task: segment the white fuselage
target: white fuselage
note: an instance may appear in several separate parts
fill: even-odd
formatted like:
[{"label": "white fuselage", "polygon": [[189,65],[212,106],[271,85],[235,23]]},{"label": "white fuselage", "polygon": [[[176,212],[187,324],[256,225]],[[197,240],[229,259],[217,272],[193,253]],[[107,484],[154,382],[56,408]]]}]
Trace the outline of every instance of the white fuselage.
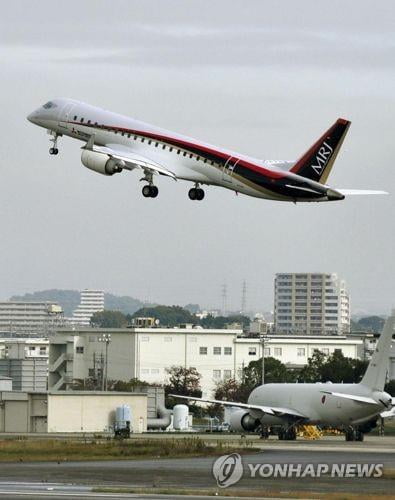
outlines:
[{"label": "white fuselage", "polygon": [[[381,401],[390,401],[390,396],[382,391],[373,391],[361,384],[304,383],[296,384],[284,384],[267,384],[256,388],[250,395],[248,402],[250,404],[292,408],[304,415],[308,416],[309,423],[333,426],[343,426],[359,424],[370,420],[388,408]],[[325,391],[365,397],[374,399],[378,404],[363,404],[353,400],[341,398],[325,393]],[[283,421],[275,416],[265,415],[261,419],[262,423],[268,425],[278,425]],[[250,411],[252,415],[259,418],[260,414]]]},{"label": "white fuselage", "polygon": [[[86,142],[94,134],[94,145],[101,146],[118,145],[149,159],[161,165],[174,174],[176,178],[200,184],[217,185],[251,196],[268,199],[284,201],[328,201],[325,186],[276,167],[273,163],[253,158],[207,144],[188,137],[159,128],[137,120],[71,99],[54,99],[52,108],[41,107],[29,115],[28,120],[59,135],[65,135]],[[295,186],[289,190],[286,182],[301,186],[301,191],[296,195]],[[248,172],[248,176],[242,174],[242,169]],[[314,199],[308,198],[314,190]]]}]

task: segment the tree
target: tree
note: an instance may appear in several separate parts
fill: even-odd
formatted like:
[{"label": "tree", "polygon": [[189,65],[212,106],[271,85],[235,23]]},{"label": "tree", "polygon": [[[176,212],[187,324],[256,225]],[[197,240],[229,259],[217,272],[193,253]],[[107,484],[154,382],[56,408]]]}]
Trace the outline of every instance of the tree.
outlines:
[{"label": "tree", "polygon": [[395,379],[392,379],[386,384],[384,390],[393,397],[395,397]]},{"label": "tree", "polygon": [[[288,370],[286,366],[278,360],[272,357],[265,357],[265,383],[272,383],[293,382],[295,377],[293,371]],[[243,377],[244,383],[250,391],[262,383],[262,359],[251,361],[248,366],[244,368]]]},{"label": "tree", "polygon": [[312,357],[309,358],[307,363],[300,372],[298,378],[299,382],[309,383],[313,383],[321,381],[321,377],[322,367],[325,362],[327,356],[323,352],[319,350],[314,350]]},{"label": "tree", "polygon": [[145,307],[140,309],[134,313],[132,317],[153,317],[159,320],[161,325],[165,326],[174,327],[180,324],[185,323],[189,323],[196,324],[200,322],[197,317],[186,310],[179,306],[167,306],[161,305],[154,307]]},{"label": "tree", "polygon": [[195,314],[199,312],[200,311],[200,307],[199,304],[193,304],[191,303],[184,306],[184,309],[188,311],[192,314]]},{"label": "tree", "polygon": [[224,328],[228,325],[234,323],[240,323],[244,329],[250,324],[250,318],[246,316],[242,315],[223,316],[219,316],[215,317],[211,315],[206,316],[208,317],[201,319],[200,324],[205,328],[211,328],[220,329]]},{"label": "tree", "polygon": [[128,315],[126,315],[119,311],[106,310],[94,313],[90,321],[91,326],[102,328],[123,328],[127,326],[130,322],[131,317]]},{"label": "tree", "polygon": [[200,384],[201,374],[193,367],[173,366],[165,370],[168,375],[168,381],[165,385],[166,405],[170,408],[181,401],[169,396],[169,394],[186,395],[196,397],[201,397],[202,393]]}]

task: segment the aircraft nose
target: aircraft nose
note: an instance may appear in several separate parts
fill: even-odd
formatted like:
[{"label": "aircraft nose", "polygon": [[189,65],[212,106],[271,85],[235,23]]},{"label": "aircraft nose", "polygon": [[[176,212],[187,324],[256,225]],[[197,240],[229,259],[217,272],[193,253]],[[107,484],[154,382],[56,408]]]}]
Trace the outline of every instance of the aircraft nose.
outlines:
[{"label": "aircraft nose", "polygon": [[39,121],[38,116],[38,112],[36,111],[34,111],[28,115],[27,118],[28,121],[34,124],[38,124]]}]

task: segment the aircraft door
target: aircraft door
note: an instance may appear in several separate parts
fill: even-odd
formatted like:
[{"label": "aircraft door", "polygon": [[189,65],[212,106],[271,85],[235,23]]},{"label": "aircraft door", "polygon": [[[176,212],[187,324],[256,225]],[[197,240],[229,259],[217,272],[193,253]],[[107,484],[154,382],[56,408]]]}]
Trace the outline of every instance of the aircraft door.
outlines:
[{"label": "aircraft door", "polygon": [[222,180],[228,183],[232,184],[233,182],[232,175],[233,177],[234,169],[239,161],[240,160],[235,158],[231,157],[230,156],[224,165],[222,171]]},{"label": "aircraft door", "polygon": [[72,125],[70,123],[73,119],[72,111],[75,106],[74,104],[70,103],[66,103],[60,110],[58,119],[59,121],[59,127],[60,129],[64,129],[65,131],[71,129]]}]

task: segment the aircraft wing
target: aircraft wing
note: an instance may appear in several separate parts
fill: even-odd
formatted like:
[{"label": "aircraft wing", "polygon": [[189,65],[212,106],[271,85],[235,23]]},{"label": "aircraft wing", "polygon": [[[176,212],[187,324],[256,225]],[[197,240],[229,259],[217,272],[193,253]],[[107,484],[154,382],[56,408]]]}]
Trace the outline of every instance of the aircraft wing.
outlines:
[{"label": "aircraft wing", "polygon": [[223,406],[236,407],[238,408],[255,410],[267,414],[280,417],[285,417],[290,416],[304,419],[308,417],[293,409],[276,407],[267,406],[244,403],[234,402],[200,398],[170,394],[172,397],[194,401],[209,403],[214,404],[218,404]]},{"label": "aircraft wing", "polygon": [[379,190],[367,190],[347,189],[337,189],[335,190],[346,196],[355,195],[378,195],[389,194],[388,192]]},{"label": "aircraft wing", "polygon": [[155,174],[161,174],[170,177],[177,181],[176,175],[172,172],[154,161],[133,151],[129,147],[118,144],[107,144],[104,146],[98,146],[94,144],[94,135],[92,135],[83,149],[86,149],[107,155],[115,159],[122,160],[125,164],[124,168],[128,170],[132,170],[137,167],[142,169],[142,170],[151,172]]},{"label": "aircraft wing", "polygon": [[337,397],[351,400],[362,403],[369,404],[380,405],[377,401],[372,398],[363,396],[359,396],[355,395],[342,393],[327,391],[319,391],[325,394],[328,394]]}]

